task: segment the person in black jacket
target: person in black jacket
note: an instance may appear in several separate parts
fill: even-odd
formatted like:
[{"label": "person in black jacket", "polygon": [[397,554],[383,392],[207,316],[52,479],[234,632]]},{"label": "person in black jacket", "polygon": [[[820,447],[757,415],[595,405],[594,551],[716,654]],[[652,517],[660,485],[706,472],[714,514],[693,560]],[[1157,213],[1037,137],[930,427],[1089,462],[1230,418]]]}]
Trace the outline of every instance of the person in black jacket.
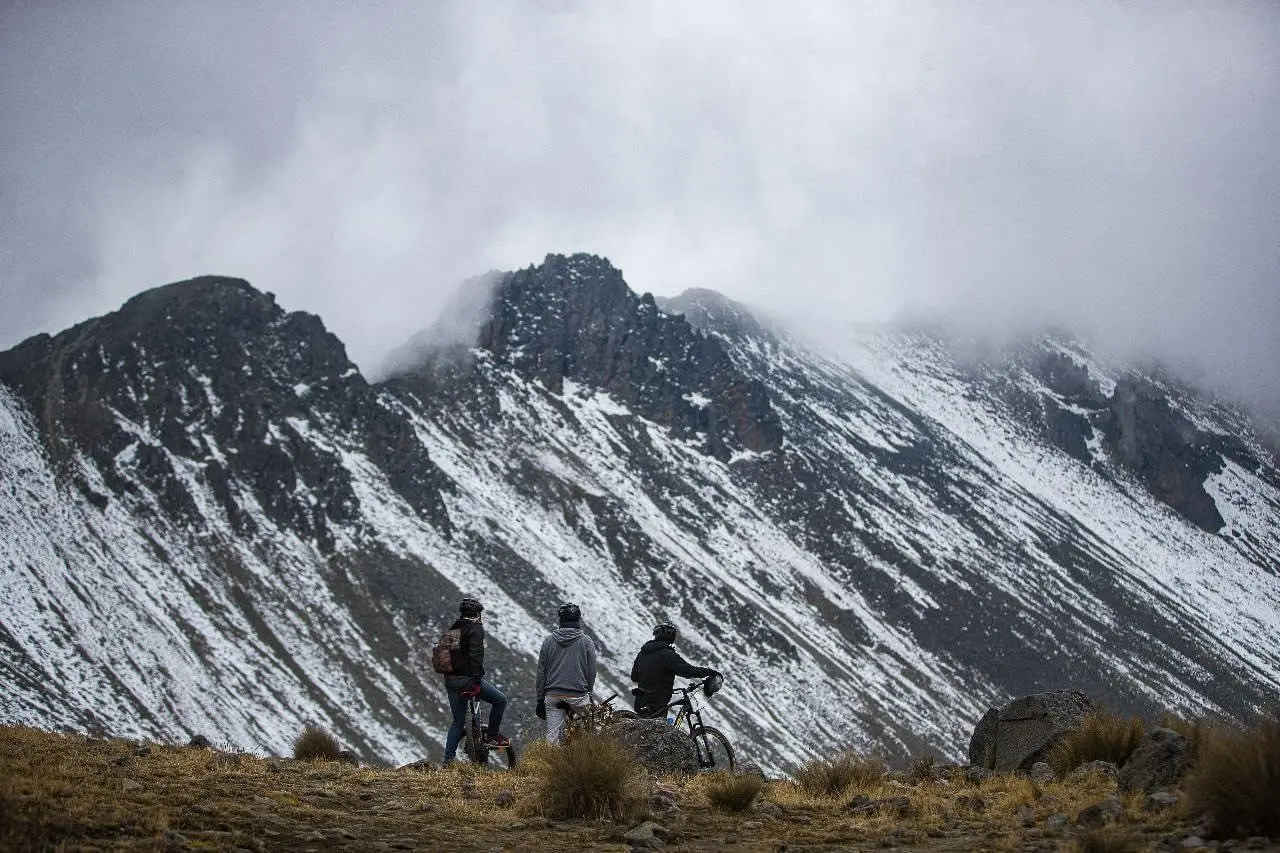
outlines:
[{"label": "person in black jacket", "polygon": [[720,674],[713,669],[691,665],[672,647],[677,638],[678,631],[675,625],[669,622],[663,622],[654,628],[654,638],[643,645],[633,664],[631,678],[638,685],[633,691],[635,712],[641,716],[658,716],[671,700],[676,675],[687,678],[704,677]]},{"label": "person in black jacket", "polygon": [[485,745],[491,748],[502,748],[510,745],[510,740],[500,733],[501,722],[508,702],[507,697],[484,677],[484,630],[482,622],[483,605],[475,598],[463,598],[459,605],[460,616],[449,628],[461,630],[460,646],[453,653],[453,674],[445,676],[445,685],[453,718],[446,737],[443,763],[447,765],[453,762],[464,731],[467,699],[474,696],[491,705],[488,720],[488,735]]}]

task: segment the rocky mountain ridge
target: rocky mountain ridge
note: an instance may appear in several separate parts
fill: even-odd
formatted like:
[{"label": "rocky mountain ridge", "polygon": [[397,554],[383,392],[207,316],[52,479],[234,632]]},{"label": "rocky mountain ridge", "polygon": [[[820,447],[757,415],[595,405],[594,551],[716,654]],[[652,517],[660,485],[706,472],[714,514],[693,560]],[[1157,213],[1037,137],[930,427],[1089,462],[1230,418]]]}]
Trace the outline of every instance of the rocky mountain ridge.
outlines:
[{"label": "rocky mountain ridge", "polygon": [[0,353],[1,588],[13,607],[0,632],[3,719],[83,728],[104,724],[151,736],[198,729],[246,747],[279,752],[304,721],[330,726],[366,755],[406,761],[439,748],[447,706],[419,653],[464,590],[489,602],[496,678],[514,697],[511,719],[530,721],[531,660],[559,600],[578,600],[601,650],[604,692],[624,691],[631,658],[655,620],[672,617],[682,628],[682,651],[730,676],[708,712],[766,766],[780,769],[832,744],[960,755],[981,712],[1011,696],[1071,685],[1138,712],[1164,707],[1243,718],[1280,686],[1280,475],[1241,415],[1155,377],[1105,367],[1074,341],[1052,338],[978,364],[957,360],[938,336],[918,331],[863,336],[838,353],[815,353],[711,291],[660,301],[633,293],[607,260],[579,254],[475,281],[476,327],[420,335],[414,360],[384,382],[369,384],[317,317],[284,311],[241,280],[205,278],[144,292],[114,314]]}]

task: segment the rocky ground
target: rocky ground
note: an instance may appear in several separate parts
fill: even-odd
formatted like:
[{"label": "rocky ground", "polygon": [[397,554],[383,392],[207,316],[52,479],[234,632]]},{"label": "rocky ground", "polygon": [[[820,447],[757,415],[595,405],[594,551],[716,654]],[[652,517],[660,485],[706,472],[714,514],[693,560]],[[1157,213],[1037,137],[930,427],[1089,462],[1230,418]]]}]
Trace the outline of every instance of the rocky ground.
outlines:
[{"label": "rocky ground", "polygon": [[480,769],[462,763],[446,770],[365,768],[336,762],[305,762],[208,749],[59,734],[28,728],[0,727],[0,850],[219,850],[240,851],[409,850],[678,850],[823,851],[889,849],[941,851],[1143,850],[1248,849],[1280,851],[1280,840],[1203,841],[1196,823],[1175,804],[1150,801],[1147,795],[1119,796],[1115,781],[1100,773],[1084,773],[1065,781],[1035,780],[1029,775],[937,769],[915,785],[899,774],[831,798],[812,795],[790,780],[768,781],[752,806],[739,814],[710,805],[710,777],[635,776],[630,805],[613,819],[550,821],[540,812],[538,790],[544,782],[536,750],[513,771]]}]

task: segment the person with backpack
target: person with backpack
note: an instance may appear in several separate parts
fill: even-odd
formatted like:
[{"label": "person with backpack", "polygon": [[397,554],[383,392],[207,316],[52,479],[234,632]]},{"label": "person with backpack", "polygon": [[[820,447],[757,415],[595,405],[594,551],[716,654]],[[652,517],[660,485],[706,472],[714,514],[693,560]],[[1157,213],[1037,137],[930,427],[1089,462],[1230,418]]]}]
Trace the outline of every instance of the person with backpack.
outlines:
[{"label": "person with backpack", "polygon": [[636,713],[641,716],[658,716],[670,702],[674,691],[674,681],[676,676],[687,678],[718,676],[718,671],[708,668],[691,665],[675,650],[674,645],[678,635],[678,628],[668,620],[654,627],[654,639],[645,642],[632,665],[631,678],[638,686],[632,690]]},{"label": "person with backpack", "polygon": [[559,607],[557,613],[559,625],[543,642],[539,655],[536,682],[536,716],[546,721],[546,741],[557,745],[563,737],[567,713],[562,704],[576,709],[589,707],[596,676],[597,651],[593,640],[584,634],[581,628],[581,610],[575,603],[565,603]]},{"label": "person with backpack", "polygon": [[446,736],[443,764],[447,766],[455,760],[457,748],[463,736],[468,699],[475,697],[490,704],[485,747],[496,749],[510,746],[511,741],[500,733],[501,722],[508,702],[507,697],[484,677],[484,628],[482,623],[483,605],[476,598],[466,597],[459,604],[459,617],[441,637],[433,651],[433,669],[445,675],[445,685],[453,718]]}]

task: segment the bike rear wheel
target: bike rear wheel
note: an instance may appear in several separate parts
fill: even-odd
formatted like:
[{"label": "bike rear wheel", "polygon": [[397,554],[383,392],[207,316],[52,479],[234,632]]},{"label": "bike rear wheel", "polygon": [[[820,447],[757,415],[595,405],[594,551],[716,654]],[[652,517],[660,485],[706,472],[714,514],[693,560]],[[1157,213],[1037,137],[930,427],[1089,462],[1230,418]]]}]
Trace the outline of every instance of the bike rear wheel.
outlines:
[{"label": "bike rear wheel", "polygon": [[699,726],[692,729],[691,736],[694,741],[699,767],[704,771],[724,770],[732,773],[735,759],[733,750],[726,736],[716,728],[708,726]]}]

